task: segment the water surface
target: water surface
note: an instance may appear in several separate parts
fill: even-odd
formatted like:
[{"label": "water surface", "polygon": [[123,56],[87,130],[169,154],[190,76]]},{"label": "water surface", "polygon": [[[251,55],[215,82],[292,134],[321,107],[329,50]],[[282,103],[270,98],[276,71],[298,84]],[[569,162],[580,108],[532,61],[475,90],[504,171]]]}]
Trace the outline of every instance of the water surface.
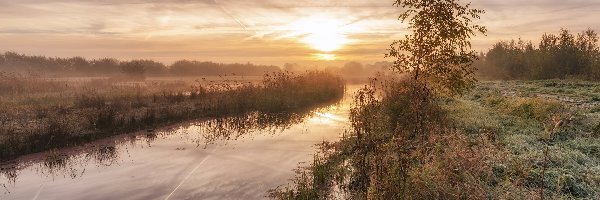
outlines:
[{"label": "water surface", "polygon": [[250,199],[264,199],[267,191],[288,182],[300,162],[310,161],[315,150],[314,145],[320,142],[336,140],[347,127],[347,123],[350,98],[346,96],[340,103],[308,112],[292,114],[272,114],[254,113],[249,115],[185,123],[163,129],[118,136],[102,140],[76,148],[56,150],[22,157],[16,161],[2,165],[0,180],[0,199]]}]

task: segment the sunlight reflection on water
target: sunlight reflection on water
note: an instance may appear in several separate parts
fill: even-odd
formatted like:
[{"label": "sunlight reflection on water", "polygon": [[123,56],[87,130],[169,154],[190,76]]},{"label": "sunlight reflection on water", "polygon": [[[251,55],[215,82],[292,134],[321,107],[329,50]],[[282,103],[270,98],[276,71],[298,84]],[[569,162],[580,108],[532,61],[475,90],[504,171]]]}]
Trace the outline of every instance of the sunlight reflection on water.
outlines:
[{"label": "sunlight reflection on water", "polygon": [[243,116],[193,122],[162,129],[156,132],[143,132],[119,136],[98,141],[81,147],[59,150],[55,150],[23,157],[17,162],[1,164],[0,177],[0,199],[164,199],[168,197],[172,199],[263,199],[267,190],[286,183],[293,175],[293,169],[297,167],[299,162],[309,161],[315,151],[313,145],[325,140],[335,140],[346,128],[350,99],[346,97],[341,103],[309,112],[297,114],[266,114],[254,113]]}]

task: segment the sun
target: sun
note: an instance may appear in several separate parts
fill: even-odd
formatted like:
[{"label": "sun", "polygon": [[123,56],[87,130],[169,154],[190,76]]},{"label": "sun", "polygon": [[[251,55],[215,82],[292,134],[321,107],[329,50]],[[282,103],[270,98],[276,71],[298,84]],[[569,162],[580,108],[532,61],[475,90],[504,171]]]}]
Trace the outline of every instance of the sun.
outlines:
[{"label": "sun", "polygon": [[319,54],[314,54],[314,57],[319,60],[330,61],[336,60],[336,56],[332,54],[328,54],[318,53]]},{"label": "sun", "polygon": [[348,43],[348,39],[346,35],[344,25],[341,21],[329,16],[319,15],[301,19],[291,24],[290,27],[294,30],[294,34],[303,37],[299,40],[314,49],[325,53],[334,51],[339,49]]}]

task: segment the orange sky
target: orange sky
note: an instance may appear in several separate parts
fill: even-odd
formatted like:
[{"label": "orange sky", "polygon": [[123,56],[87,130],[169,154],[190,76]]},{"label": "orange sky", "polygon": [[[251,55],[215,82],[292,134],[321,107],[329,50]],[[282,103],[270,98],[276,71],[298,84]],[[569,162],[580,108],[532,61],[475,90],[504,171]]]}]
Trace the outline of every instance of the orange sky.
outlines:
[{"label": "orange sky", "polygon": [[[391,1],[325,0],[244,0],[177,0],[168,2],[156,0],[89,0],[85,1],[69,0],[0,0],[0,51],[15,51],[28,54],[66,57],[83,56],[88,58],[111,57],[122,59],[152,59],[168,63],[181,59],[207,60],[227,63],[236,62],[251,62],[261,64],[301,63],[307,65],[336,65],[350,61],[369,62],[381,61],[388,45],[392,40],[401,38],[406,33],[405,26],[396,20],[400,8],[393,7]],[[474,38],[474,49],[485,50],[498,40],[515,38],[534,39],[545,32],[557,32],[562,26],[578,32],[589,27],[600,31],[600,0],[473,0],[473,6],[487,11],[480,23],[487,26],[489,30],[488,36]]]}]

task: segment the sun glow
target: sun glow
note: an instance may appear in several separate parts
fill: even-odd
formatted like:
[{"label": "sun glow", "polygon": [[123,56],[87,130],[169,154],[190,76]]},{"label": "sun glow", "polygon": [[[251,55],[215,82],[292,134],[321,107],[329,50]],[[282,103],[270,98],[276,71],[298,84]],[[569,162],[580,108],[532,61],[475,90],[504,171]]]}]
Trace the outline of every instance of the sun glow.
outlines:
[{"label": "sun glow", "polygon": [[319,60],[331,61],[336,60],[336,56],[333,54],[324,54],[318,53],[320,54],[314,54],[315,58],[317,58]]},{"label": "sun glow", "polygon": [[[340,49],[349,42],[345,32],[345,24],[339,20],[329,16],[313,16],[304,18],[291,24],[290,28],[294,30],[294,35],[301,36],[300,41],[308,45],[314,49],[323,52],[331,52]],[[324,60],[330,60],[335,57],[318,57]],[[321,54],[324,55],[332,55],[330,54]]]}]

